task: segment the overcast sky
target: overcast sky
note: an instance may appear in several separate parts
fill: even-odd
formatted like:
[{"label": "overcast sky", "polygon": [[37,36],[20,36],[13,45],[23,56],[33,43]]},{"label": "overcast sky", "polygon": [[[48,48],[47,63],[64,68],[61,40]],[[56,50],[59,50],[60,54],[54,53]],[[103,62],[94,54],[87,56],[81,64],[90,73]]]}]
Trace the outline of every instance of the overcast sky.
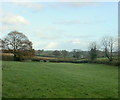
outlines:
[{"label": "overcast sky", "polygon": [[2,23],[2,33],[0,37],[1,38],[5,37],[8,33],[14,30],[16,30],[25,34],[33,44],[34,49],[42,49],[49,50],[62,49],[71,50],[76,49],[87,50],[88,46],[91,41],[96,41],[100,44],[100,39],[104,36],[110,36],[117,37],[118,35],[118,3],[116,2],[85,2],[87,3],[79,2],[75,2],[77,3],[71,2],[26,2],[28,3],[23,2],[13,2],[9,3],[2,3],[2,6],[0,10],[0,15],[2,15],[1,19],[0,20]]}]

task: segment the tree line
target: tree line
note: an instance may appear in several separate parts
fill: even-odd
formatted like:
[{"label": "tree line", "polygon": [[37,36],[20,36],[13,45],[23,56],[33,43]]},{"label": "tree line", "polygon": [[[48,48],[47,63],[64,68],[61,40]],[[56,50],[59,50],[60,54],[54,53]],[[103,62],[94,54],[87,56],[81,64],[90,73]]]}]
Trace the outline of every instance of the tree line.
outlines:
[{"label": "tree line", "polygon": [[[64,58],[68,57],[72,57],[78,59],[85,58],[93,60],[91,61],[97,60],[95,59],[102,57],[100,58],[105,57],[110,61],[114,61],[112,60],[116,57],[118,57],[118,50],[117,46],[116,42],[117,43],[116,39],[110,36],[106,36],[102,38],[100,42],[100,45],[98,45],[98,43],[94,41],[90,43],[89,44],[88,51],[83,51],[79,49],[73,49],[73,51],[61,50],[55,50],[50,53],[47,53],[47,56],[50,55],[57,57],[64,57]],[[36,51],[36,55],[40,55],[42,56],[46,53],[45,52],[42,48],[42,50],[38,50]],[[41,55],[42,53],[43,55]]]},{"label": "tree line", "polygon": [[[101,57],[102,54],[103,57],[107,57],[109,61],[113,61],[115,55],[118,51],[117,52],[117,48],[115,52],[115,46],[116,44],[114,43],[117,43],[115,39],[114,38],[109,36],[106,36],[102,38],[100,42],[102,44],[98,45],[97,42],[92,42],[89,44],[89,48],[88,51],[84,51],[77,49],[73,49],[73,51],[69,52],[71,51],[63,50],[55,50],[50,53],[52,53],[51,55],[55,57],[61,57],[65,58],[68,57],[72,57],[77,59],[84,58],[88,58],[92,60],[92,61],[96,60],[97,57]],[[27,58],[31,59],[32,57],[36,55],[40,55],[46,52],[42,49],[43,50],[37,50],[37,51],[33,49],[33,45],[31,41],[27,38],[27,36],[20,32],[16,31],[13,31],[9,33],[8,34],[5,38],[1,39],[0,40],[0,44],[1,44],[0,46],[4,54],[5,53],[13,53],[14,57],[14,60],[21,60]],[[49,55],[50,54],[46,55],[49,56]]]}]

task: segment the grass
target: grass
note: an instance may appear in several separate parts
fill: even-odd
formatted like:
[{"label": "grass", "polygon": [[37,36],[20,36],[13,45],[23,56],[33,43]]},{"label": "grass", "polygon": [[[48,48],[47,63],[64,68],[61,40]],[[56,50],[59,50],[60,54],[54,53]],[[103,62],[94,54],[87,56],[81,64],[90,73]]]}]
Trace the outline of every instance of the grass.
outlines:
[{"label": "grass", "polygon": [[63,63],[54,63],[34,62],[12,62],[4,61],[3,64],[3,89],[2,94],[4,98],[117,98],[118,96],[118,68],[114,66],[105,65],[99,64],[83,64]]}]

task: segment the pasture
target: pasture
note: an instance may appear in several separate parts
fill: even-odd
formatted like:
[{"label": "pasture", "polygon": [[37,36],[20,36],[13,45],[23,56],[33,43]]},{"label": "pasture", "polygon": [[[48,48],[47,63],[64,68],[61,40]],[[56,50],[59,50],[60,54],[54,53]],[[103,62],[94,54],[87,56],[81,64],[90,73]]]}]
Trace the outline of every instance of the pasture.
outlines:
[{"label": "pasture", "polygon": [[118,98],[118,67],[114,66],[99,64],[82,64],[64,63],[36,62],[21,62],[7,61],[3,61],[3,80],[2,78],[3,85],[2,94],[3,98]]}]

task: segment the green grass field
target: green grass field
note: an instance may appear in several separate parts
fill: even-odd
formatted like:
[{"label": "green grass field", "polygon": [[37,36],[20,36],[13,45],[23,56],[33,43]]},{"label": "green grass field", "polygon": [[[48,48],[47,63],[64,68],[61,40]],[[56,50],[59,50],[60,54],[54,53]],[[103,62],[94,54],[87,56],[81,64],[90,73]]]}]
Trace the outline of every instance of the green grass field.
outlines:
[{"label": "green grass field", "polygon": [[58,63],[30,62],[10,62],[4,61],[3,64],[3,94],[2,94],[4,98],[117,98],[118,96],[118,69],[116,66],[112,66],[99,64],[83,64],[63,63]]}]

